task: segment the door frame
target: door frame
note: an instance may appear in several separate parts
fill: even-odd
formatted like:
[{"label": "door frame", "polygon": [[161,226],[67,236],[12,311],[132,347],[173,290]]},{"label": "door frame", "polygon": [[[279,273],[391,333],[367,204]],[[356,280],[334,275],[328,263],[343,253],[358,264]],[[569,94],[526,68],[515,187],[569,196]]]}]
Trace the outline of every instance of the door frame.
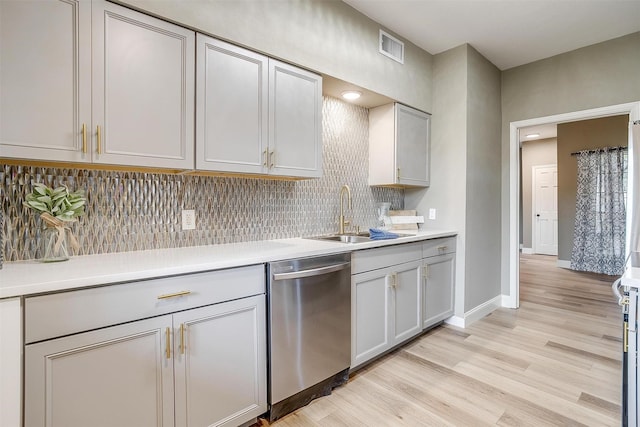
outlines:
[{"label": "door frame", "polygon": [[[531,212],[532,222],[531,232],[532,244],[532,251],[535,255],[537,252],[537,246],[536,233],[537,229],[536,212],[536,177],[535,173],[537,169],[541,169],[546,168],[555,167],[557,174],[557,162],[556,164],[536,165],[532,166],[532,178],[531,180],[532,184],[531,199],[532,197],[531,204],[532,208]],[[556,203],[557,201],[557,194],[556,196]],[[557,223],[556,228],[557,230]]]},{"label": "door frame", "polygon": [[[503,260],[504,264],[508,266],[509,294],[502,297],[504,307],[513,308],[519,308],[519,275],[520,233],[519,229],[520,207],[520,155],[519,128],[552,123],[560,123],[624,114],[629,114],[630,122],[640,120],[640,101],[627,103],[536,118],[510,122],[509,127],[510,142],[509,148],[509,222],[507,231],[509,236],[508,251]],[[631,180],[629,180],[628,194],[632,196],[633,192]],[[631,216],[628,211],[627,220],[627,231],[629,230]],[[640,148],[634,147],[630,137],[630,152]],[[630,161],[629,172],[635,166]],[[628,209],[633,204],[628,202]],[[627,239],[631,233],[628,232]]]}]

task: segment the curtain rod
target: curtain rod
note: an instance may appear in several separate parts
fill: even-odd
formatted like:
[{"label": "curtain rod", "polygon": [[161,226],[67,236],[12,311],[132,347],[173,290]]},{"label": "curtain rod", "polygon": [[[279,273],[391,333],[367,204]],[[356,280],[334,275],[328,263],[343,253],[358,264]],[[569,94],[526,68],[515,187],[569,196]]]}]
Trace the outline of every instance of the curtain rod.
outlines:
[{"label": "curtain rod", "polygon": [[595,153],[602,152],[606,150],[612,151],[617,150],[626,150],[629,148],[626,146],[620,146],[618,147],[608,147],[597,149],[589,150],[585,150],[577,152],[572,152],[571,155],[573,156],[577,155],[581,153]]}]

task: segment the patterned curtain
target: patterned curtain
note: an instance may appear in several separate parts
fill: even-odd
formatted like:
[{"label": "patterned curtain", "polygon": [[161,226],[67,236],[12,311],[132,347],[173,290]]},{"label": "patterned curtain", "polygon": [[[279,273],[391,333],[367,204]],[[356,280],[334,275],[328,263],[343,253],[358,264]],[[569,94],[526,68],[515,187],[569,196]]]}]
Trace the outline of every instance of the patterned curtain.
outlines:
[{"label": "patterned curtain", "polygon": [[596,152],[583,151],[578,154],[578,174],[574,236],[571,264],[571,269],[613,275],[620,275],[624,272],[625,252],[627,161],[627,150],[602,149]]}]

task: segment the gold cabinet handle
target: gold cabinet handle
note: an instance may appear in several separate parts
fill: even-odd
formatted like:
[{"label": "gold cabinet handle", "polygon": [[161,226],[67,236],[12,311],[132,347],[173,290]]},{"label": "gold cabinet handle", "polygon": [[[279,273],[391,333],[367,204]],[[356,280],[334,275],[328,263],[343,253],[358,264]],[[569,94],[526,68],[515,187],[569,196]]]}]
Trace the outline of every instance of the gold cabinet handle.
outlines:
[{"label": "gold cabinet handle", "polygon": [[628,340],[629,326],[628,322],[624,322],[623,333],[623,352],[626,353],[628,352]]},{"label": "gold cabinet handle", "polygon": [[397,168],[397,179],[399,182],[400,178],[400,168]]},{"label": "gold cabinet handle", "polygon": [[397,274],[395,273],[391,273],[389,277],[390,279],[390,283],[389,287],[395,289],[396,289],[397,285]]},{"label": "gold cabinet handle", "polygon": [[171,355],[171,349],[170,340],[171,338],[170,333],[170,329],[168,326],[166,329],[166,358],[169,359],[170,359]]},{"label": "gold cabinet handle", "polygon": [[185,332],[185,326],[183,322],[180,326],[180,353],[183,354],[185,353],[185,336],[184,338]]},{"label": "gold cabinet handle", "polygon": [[270,169],[274,167],[274,163],[275,153],[274,151],[270,151],[269,156],[269,161],[270,165],[269,167]]},{"label": "gold cabinet handle", "polygon": [[263,154],[263,166],[265,166],[266,168],[268,161],[268,151],[266,150],[264,150],[262,154]]},{"label": "gold cabinet handle", "polygon": [[449,247],[445,245],[443,246],[439,246],[438,245],[437,250],[443,252],[447,250],[448,248]]},{"label": "gold cabinet handle", "polygon": [[101,154],[101,129],[99,125],[97,127],[97,153],[100,154]]},{"label": "gold cabinet handle", "polygon": [[427,279],[429,275],[429,265],[425,265],[423,268],[423,275],[424,279]]},{"label": "gold cabinet handle", "polygon": [[82,151],[83,153],[87,153],[87,139],[86,124],[83,123],[82,126]]},{"label": "gold cabinet handle", "polygon": [[174,292],[176,293],[165,294],[159,295],[158,294],[157,299],[161,300],[162,299],[166,299],[178,297],[188,295],[192,292],[188,290],[183,290],[185,291]]}]

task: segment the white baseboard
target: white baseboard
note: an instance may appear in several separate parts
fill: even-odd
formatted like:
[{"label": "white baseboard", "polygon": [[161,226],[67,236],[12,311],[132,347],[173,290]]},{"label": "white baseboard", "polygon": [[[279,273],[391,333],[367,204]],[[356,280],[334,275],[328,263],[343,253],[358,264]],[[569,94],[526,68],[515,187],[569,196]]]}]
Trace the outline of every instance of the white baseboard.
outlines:
[{"label": "white baseboard", "polygon": [[521,252],[524,254],[534,254],[533,248],[523,248],[525,247],[521,248]]},{"label": "white baseboard", "polygon": [[463,328],[465,327],[465,322],[464,317],[454,316],[452,316],[444,320],[444,323],[451,324],[451,325]]},{"label": "white baseboard", "polygon": [[566,260],[557,260],[557,266],[562,268],[569,269],[570,269],[570,261]]},{"label": "white baseboard", "polygon": [[501,307],[508,308],[517,308],[515,298],[511,298],[513,297],[509,295],[501,295]]},{"label": "white baseboard", "polygon": [[484,317],[502,306],[503,295],[499,295],[494,298],[480,305],[465,313],[463,317],[457,316],[453,316],[445,320],[445,323],[455,326],[463,328]]}]

